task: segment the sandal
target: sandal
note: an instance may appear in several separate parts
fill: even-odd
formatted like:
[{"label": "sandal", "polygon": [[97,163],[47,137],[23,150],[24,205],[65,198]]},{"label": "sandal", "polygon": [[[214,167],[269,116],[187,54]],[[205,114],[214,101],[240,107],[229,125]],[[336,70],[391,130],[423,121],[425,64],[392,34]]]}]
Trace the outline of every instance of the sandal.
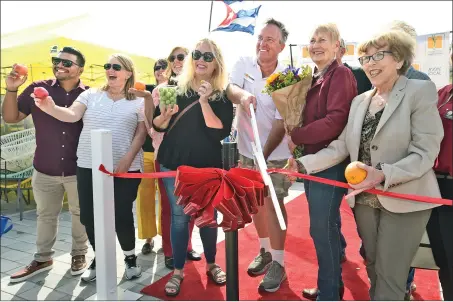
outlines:
[{"label": "sandal", "polygon": [[173,257],[169,257],[165,256],[165,265],[168,269],[173,270],[174,268]]},{"label": "sandal", "polygon": [[[224,285],[226,282],[226,275],[220,267],[216,264],[214,264],[206,273],[209,278],[216,284],[219,285]],[[223,281],[219,281],[222,280],[223,278]]]},{"label": "sandal", "polygon": [[[181,283],[183,282],[184,278],[180,275],[173,274],[171,278],[170,278],[165,286],[165,292],[167,296],[175,297],[176,296],[179,294],[180,290]],[[175,292],[171,292],[167,291],[170,289],[171,290],[175,290]]]}]

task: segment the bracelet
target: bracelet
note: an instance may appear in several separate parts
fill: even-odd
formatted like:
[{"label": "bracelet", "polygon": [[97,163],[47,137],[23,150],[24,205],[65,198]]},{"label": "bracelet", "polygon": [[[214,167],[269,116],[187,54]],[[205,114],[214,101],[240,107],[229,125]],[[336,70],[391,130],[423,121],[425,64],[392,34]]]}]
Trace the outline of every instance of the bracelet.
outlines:
[{"label": "bracelet", "polygon": [[18,90],[12,91],[14,90],[10,90],[6,88],[7,91],[10,92],[18,92]]}]

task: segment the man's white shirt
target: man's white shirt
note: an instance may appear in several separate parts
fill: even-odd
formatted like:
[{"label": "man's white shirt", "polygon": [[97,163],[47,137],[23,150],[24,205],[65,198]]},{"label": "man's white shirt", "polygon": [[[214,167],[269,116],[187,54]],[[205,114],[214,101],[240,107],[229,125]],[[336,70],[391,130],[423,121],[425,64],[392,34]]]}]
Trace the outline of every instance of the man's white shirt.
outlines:
[{"label": "man's white shirt", "polygon": [[[257,107],[255,112],[261,145],[263,149],[269,136],[274,119],[282,119],[270,95],[263,92],[267,78],[263,78],[261,70],[256,57],[241,57],[234,66],[229,77],[229,82],[238,86],[256,96]],[[253,153],[251,144],[254,140],[253,129],[252,131],[251,120],[242,106],[237,105],[237,139],[238,149],[240,154],[249,158],[253,158]],[[288,138],[286,134],[282,141],[269,157],[268,160],[281,160],[288,159],[291,155],[288,145]],[[279,61],[274,73],[282,71],[286,68]]]}]

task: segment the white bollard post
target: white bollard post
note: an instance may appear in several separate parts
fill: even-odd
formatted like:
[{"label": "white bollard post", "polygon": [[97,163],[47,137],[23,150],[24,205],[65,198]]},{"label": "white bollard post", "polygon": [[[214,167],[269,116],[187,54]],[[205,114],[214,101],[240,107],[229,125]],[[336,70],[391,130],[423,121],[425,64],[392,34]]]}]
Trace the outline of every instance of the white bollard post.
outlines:
[{"label": "white bollard post", "polygon": [[93,188],[93,208],[94,206],[96,249],[95,253],[96,259],[96,287],[97,289],[96,300],[118,300],[117,285],[116,246],[115,218],[114,197],[114,184],[113,177],[107,175],[98,170],[101,163],[104,165],[108,171],[113,171],[112,138],[111,132],[108,130],[91,130],[92,166]]}]

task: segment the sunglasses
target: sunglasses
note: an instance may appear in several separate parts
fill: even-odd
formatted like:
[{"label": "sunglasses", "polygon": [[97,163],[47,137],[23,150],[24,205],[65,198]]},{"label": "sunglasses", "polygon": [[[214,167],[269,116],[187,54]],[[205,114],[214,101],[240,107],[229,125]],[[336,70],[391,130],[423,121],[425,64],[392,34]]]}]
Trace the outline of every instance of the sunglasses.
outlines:
[{"label": "sunglasses", "polygon": [[76,63],[70,60],[58,58],[59,57],[52,57],[52,63],[54,66],[58,66],[60,63],[61,62],[64,67],[69,68],[73,65],[81,66]]},{"label": "sunglasses", "polygon": [[176,55],[172,55],[169,57],[169,61],[172,62],[174,62],[176,58],[178,61],[182,61],[180,62],[184,61],[185,57],[185,55],[183,54],[177,54],[179,55],[174,56]]},{"label": "sunglasses", "polygon": [[106,70],[110,70],[112,68],[116,71],[120,71],[122,68],[123,67],[119,64],[114,64],[108,63],[104,64],[104,66],[105,71]]},{"label": "sunglasses", "polygon": [[166,66],[157,66],[154,68],[154,72],[161,70],[161,69],[164,70],[168,67]]},{"label": "sunglasses", "polygon": [[195,49],[192,53],[192,57],[194,60],[198,60],[202,57],[205,62],[212,62],[214,59],[214,54],[212,52],[208,52],[202,53],[200,51],[196,50]]},{"label": "sunglasses", "polygon": [[373,61],[379,61],[383,59],[386,53],[388,54],[392,54],[392,52],[390,51],[379,51],[374,54],[370,56],[363,56],[359,58],[358,59],[361,65],[363,65],[369,62],[372,57]]}]

